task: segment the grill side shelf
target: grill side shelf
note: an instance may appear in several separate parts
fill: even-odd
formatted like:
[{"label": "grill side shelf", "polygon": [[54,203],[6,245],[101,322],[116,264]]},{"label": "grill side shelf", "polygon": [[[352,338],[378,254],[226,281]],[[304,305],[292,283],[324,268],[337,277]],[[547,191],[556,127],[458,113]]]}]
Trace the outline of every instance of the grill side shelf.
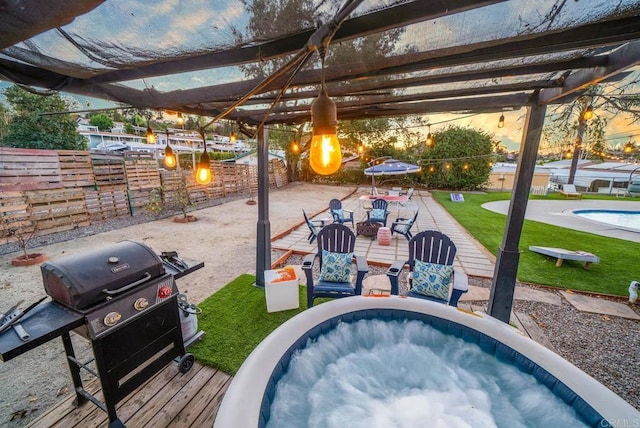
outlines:
[{"label": "grill side shelf", "polygon": [[22,326],[30,336],[29,340],[24,341],[20,339],[14,330],[10,329],[0,334],[0,361],[7,361],[16,357],[72,330],[84,324],[84,318],[83,314],[73,311],[55,302],[43,302],[37,306],[24,317],[21,321]]},{"label": "grill side shelf", "polygon": [[193,272],[204,267],[204,262],[202,261],[198,262],[198,261],[188,259],[180,258],[180,261],[186,265],[186,269],[170,260],[161,257],[166,272],[173,275],[175,279],[180,278]]}]

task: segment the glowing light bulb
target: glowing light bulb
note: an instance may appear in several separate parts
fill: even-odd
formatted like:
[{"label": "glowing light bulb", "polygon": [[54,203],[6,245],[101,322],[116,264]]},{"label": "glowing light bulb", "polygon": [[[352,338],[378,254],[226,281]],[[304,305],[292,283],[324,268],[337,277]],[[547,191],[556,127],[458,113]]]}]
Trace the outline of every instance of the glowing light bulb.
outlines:
[{"label": "glowing light bulb", "polygon": [[211,174],[210,163],[210,159],[205,146],[205,150],[202,154],[199,160],[196,172],[196,180],[199,184],[204,185],[209,184],[212,178]]},{"label": "glowing light bulb", "polygon": [[426,146],[429,147],[433,147],[434,144],[432,134],[429,132],[427,135],[426,142]]},{"label": "glowing light bulb", "polygon": [[504,128],[505,123],[505,119],[503,114],[501,114],[498,124],[498,128]]},{"label": "glowing light bulb", "polygon": [[168,145],[165,149],[165,156],[163,160],[163,164],[166,169],[172,170],[176,168],[177,164],[177,160],[175,155],[172,149]]},{"label": "glowing light bulb", "polygon": [[183,116],[181,112],[178,112],[177,115],[177,120],[176,122],[178,126],[180,126],[184,125],[184,120]]},{"label": "glowing light bulb", "polygon": [[342,161],[342,155],[339,142],[337,136],[334,134],[323,135],[314,135],[311,141],[311,145],[309,155],[310,166],[315,172],[321,175],[329,175],[334,173],[340,168]]},{"label": "glowing light bulb", "polygon": [[156,137],[151,128],[148,126],[146,131],[146,135],[147,143],[151,144],[155,144],[156,140]]}]

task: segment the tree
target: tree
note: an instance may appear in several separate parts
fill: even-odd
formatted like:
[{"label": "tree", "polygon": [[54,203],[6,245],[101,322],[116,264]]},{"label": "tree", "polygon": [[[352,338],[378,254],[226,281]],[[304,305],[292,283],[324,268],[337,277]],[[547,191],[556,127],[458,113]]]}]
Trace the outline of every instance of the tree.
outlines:
[{"label": "tree", "polygon": [[[11,108],[11,115],[6,128],[6,133],[1,141],[2,145],[11,147],[58,150],[86,150],[86,142],[77,131],[77,124],[68,113],[61,113],[69,110],[69,104],[57,94],[51,95],[41,95],[29,92],[14,85],[5,90],[5,96]],[[55,112],[57,114],[43,114]]]},{"label": "tree", "polygon": [[93,126],[97,126],[100,131],[106,131],[112,129],[114,123],[112,118],[107,115],[103,113],[99,113],[91,116],[89,123]]},{"label": "tree", "polygon": [[434,133],[434,146],[428,149],[425,145],[421,160],[423,180],[430,187],[442,187],[458,190],[475,190],[484,186],[487,182],[491,169],[490,163],[493,157],[492,149],[495,144],[491,135],[483,131],[451,125],[446,130]]},{"label": "tree", "polygon": [[[581,96],[576,98],[570,103],[560,105],[552,111],[550,123],[543,131],[543,142],[557,148],[560,155],[568,149],[572,150],[572,166],[568,179],[568,183],[573,183],[575,174],[575,167],[579,159],[594,158],[603,158],[611,148],[606,139],[607,116],[622,114],[630,118],[630,123],[634,123],[640,120],[640,95],[634,93],[628,94],[627,90],[634,82],[626,83],[624,81],[592,86],[585,89]],[[593,113],[593,119],[584,120],[584,113],[589,107]]]}]

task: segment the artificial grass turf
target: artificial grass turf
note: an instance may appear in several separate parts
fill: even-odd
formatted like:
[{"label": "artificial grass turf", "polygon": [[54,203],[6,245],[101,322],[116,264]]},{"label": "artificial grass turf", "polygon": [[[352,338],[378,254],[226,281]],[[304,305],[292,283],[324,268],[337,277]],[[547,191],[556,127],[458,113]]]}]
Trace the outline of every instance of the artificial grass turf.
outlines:
[{"label": "artificial grass turf", "polygon": [[240,366],[257,345],[270,333],[287,320],[306,309],[306,291],[305,287],[299,287],[299,308],[290,310],[268,313],[266,305],[265,290],[252,286],[256,279],[254,275],[242,274],[197,306],[203,310],[198,317],[198,328],[206,333],[201,340],[193,344],[189,350],[201,363],[215,367],[231,375],[235,375]]},{"label": "artificial grass turf", "polygon": [[[525,220],[519,244],[520,256],[517,277],[522,282],[601,293],[626,296],[630,281],[640,277],[640,267],[635,260],[640,252],[640,243],[616,239],[546,224],[530,220]],[[465,193],[463,203],[455,203],[450,201],[449,193],[433,191],[433,195],[456,220],[487,249],[496,256],[502,242],[507,216],[481,208],[482,204],[493,201],[510,199],[510,193],[489,193],[483,194]],[[592,264],[590,270],[585,270],[583,262],[565,260],[560,268],[555,266],[556,259],[528,251],[530,245],[545,246],[585,251],[595,254],[601,259],[600,263]],[[543,197],[539,197],[535,199],[550,199]]]}]

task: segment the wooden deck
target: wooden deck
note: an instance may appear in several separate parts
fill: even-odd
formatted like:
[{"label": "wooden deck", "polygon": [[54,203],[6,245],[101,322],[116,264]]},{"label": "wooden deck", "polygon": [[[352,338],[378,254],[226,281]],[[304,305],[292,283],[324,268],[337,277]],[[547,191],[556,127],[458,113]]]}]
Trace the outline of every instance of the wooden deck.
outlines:
[{"label": "wooden deck", "polygon": [[[179,373],[177,364],[170,364],[116,405],[118,418],[129,427],[211,427],[218,408],[232,377],[224,372],[202,365],[196,362],[192,369],[184,375]],[[73,404],[75,393],[70,396],[30,423],[28,427],[50,427],[73,428],[105,427],[109,424],[107,414],[89,401],[77,409]],[[98,379],[85,383],[85,389],[102,400],[101,388]]]}]

